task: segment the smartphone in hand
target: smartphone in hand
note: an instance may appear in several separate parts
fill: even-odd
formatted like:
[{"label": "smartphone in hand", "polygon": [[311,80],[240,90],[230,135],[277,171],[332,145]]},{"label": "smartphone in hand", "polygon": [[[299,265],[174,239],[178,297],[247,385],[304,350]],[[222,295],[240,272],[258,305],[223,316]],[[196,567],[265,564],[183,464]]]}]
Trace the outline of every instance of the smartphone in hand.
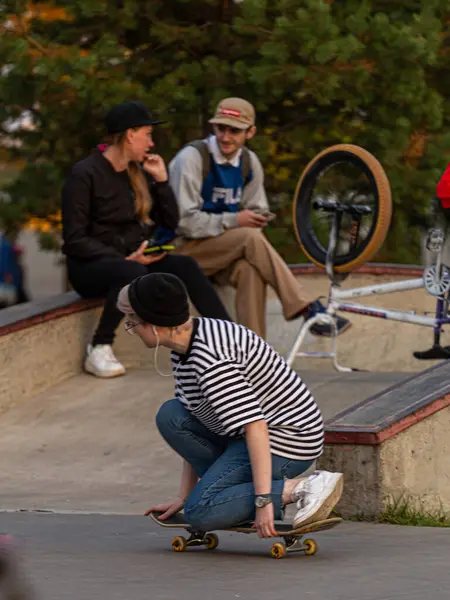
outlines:
[{"label": "smartphone in hand", "polygon": [[162,244],[164,245],[153,246],[145,248],[143,252],[144,255],[158,255],[164,252],[168,252],[174,250],[175,246],[168,244]]},{"label": "smartphone in hand", "polygon": [[266,212],[262,214],[267,220],[269,222],[276,218],[277,215],[275,213],[271,212]]},{"label": "smartphone in hand", "polygon": [[268,222],[272,221],[277,215],[274,213],[267,210],[263,211],[259,210],[261,209],[255,209],[257,210],[253,210],[253,212],[259,215],[264,217],[267,221]]}]

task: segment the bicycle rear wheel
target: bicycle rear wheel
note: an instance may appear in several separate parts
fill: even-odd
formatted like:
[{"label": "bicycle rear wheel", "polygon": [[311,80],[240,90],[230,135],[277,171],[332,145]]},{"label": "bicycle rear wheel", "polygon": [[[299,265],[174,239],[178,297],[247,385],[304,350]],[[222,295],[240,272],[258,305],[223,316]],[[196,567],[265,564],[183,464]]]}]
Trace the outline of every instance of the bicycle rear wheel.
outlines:
[{"label": "bicycle rear wheel", "polygon": [[389,181],[379,161],[366,150],[358,146],[346,144],[340,144],[328,148],[317,155],[306,167],[298,182],[293,201],[293,219],[296,238],[303,252],[317,266],[325,269],[328,243],[331,227],[332,213],[314,207],[315,201],[324,200],[350,206],[366,206],[371,208],[369,214],[359,215],[349,212],[342,215],[334,261],[334,271],[342,273],[347,273],[359,267],[371,259],[381,247],[386,237],[390,225],[392,213],[392,202]]}]

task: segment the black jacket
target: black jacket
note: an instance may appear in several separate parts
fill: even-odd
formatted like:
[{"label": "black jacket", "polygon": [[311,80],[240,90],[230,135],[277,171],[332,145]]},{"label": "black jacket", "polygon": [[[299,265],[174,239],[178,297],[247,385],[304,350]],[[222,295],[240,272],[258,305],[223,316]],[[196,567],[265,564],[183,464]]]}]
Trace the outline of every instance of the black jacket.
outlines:
[{"label": "black jacket", "polygon": [[148,225],[139,221],[135,213],[134,197],[127,171],[118,173],[100,151],[96,150],[89,156],[76,164],[68,175],[62,190],[62,199],[63,253],[72,258],[84,260],[91,260],[107,257],[126,256],[138,248],[142,241],[150,239],[157,226],[173,230],[177,228],[179,217],[179,211],[175,197],[169,184],[155,182],[146,174],[152,199],[152,207],[149,215],[154,224]]}]

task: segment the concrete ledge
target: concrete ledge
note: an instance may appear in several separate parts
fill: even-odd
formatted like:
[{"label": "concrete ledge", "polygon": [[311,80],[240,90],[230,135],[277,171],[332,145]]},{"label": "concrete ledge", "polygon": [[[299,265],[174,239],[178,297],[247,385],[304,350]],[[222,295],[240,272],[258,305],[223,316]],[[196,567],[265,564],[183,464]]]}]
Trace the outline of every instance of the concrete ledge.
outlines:
[{"label": "concrete ledge", "polygon": [[450,405],[450,361],[446,361],[402,381],[338,414],[326,423],[326,442],[332,444],[379,444],[403,431],[417,422]]},{"label": "concrete ledge", "polygon": [[[102,304],[101,300],[83,300],[72,291],[35,303],[27,303],[0,311],[0,410],[20,401],[32,397],[81,372],[86,345],[91,338],[100,314]],[[118,357],[127,366],[137,366],[148,363],[151,358],[140,341],[119,328],[115,344],[115,350]]]},{"label": "concrete ledge", "polygon": [[450,362],[446,361],[404,381],[342,412],[326,422],[326,444],[324,453],[318,462],[320,468],[344,473],[345,481],[344,492],[338,509],[346,516],[359,515],[374,516],[380,513],[391,503],[404,498],[417,509],[427,511],[443,510],[450,514],[450,441],[448,435],[450,428]]},{"label": "concrete ledge", "polygon": [[[102,300],[83,300],[73,291],[36,302],[16,306],[0,311],[0,406],[36,395],[62,380],[81,372],[85,346],[93,332],[101,310]],[[404,323],[393,323],[352,314],[353,328],[338,340],[339,359],[342,364],[371,371],[418,371],[429,365],[412,358],[412,350],[425,348],[430,345],[432,332],[425,328],[420,328]],[[291,349],[303,321],[285,323],[280,304],[273,291],[269,289],[267,311],[267,340],[284,355]],[[127,366],[139,366],[148,363],[151,357],[137,340],[120,329],[114,347],[119,359]],[[313,297],[326,296],[329,283],[324,272],[310,265],[292,267],[294,272],[299,269],[299,281]],[[345,286],[368,285],[380,280],[389,281],[396,278],[391,273],[398,268],[394,265],[367,265],[344,282]],[[412,293],[389,295],[389,307],[431,311],[435,300],[420,289]],[[299,359],[295,366],[303,371],[314,369],[331,369],[330,361]],[[307,343],[308,349],[321,352],[329,349],[330,340],[309,336]],[[234,290],[230,287],[217,290],[234,317]],[[414,277],[414,267],[400,266],[403,277]],[[370,298],[370,303],[386,302],[386,297]],[[377,274],[365,274],[372,271]]]},{"label": "concrete ledge", "polygon": [[0,336],[27,328],[57,318],[77,312],[80,312],[101,306],[102,302],[100,299],[87,300],[82,298],[75,292],[68,292],[53,296],[39,301],[23,303],[0,311]]},{"label": "concrete ledge", "polygon": [[[87,343],[90,341],[100,314],[103,303],[102,299],[83,299],[76,293],[72,291],[41,300],[14,306],[0,311],[0,410],[22,400],[36,396],[57,384],[81,372]],[[137,367],[150,364],[153,353],[148,353],[139,339],[124,332],[123,327],[119,327],[114,344],[115,354],[125,367]],[[219,291],[223,301],[228,305],[232,299],[230,295],[231,289],[226,288]]]}]

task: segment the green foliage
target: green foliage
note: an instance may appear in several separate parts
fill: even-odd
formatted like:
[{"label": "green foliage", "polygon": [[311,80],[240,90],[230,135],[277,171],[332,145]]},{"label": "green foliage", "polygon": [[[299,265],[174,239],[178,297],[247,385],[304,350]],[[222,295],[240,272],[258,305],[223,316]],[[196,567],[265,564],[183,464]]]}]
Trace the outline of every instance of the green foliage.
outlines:
[{"label": "green foliage", "polygon": [[434,527],[450,527],[450,516],[441,505],[439,509],[433,510],[429,510],[423,509],[423,505],[427,503],[407,496],[401,496],[401,497],[390,500],[382,513],[375,517],[367,517],[362,514],[356,516],[348,519],[356,521],[375,521],[381,523],[411,526]]},{"label": "green foliage", "polygon": [[67,170],[103,138],[102,118],[109,106],[126,99],[142,99],[160,116],[166,116],[171,122],[157,131],[158,151],[169,160],[184,143],[208,132],[208,119],[218,100],[225,95],[241,95],[255,104],[258,115],[258,133],[250,145],[263,159],[269,196],[279,216],[267,233],[290,263],[303,259],[293,239],[290,206],[297,180],[309,159],[328,146],[341,142],[358,144],[373,153],[384,166],[391,184],[395,208],[390,235],[378,259],[411,262],[419,260],[419,227],[446,163],[450,137],[446,132],[450,117],[450,10],[447,0],[345,0],[246,0],[238,5],[231,0],[154,0],[142,3],[135,0],[64,0],[42,3],[8,0],[0,5],[0,54],[3,58],[3,75],[0,79],[0,123],[29,111],[35,128],[7,135],[21,145],[10,150],[11,161],[21,160],[25,166],[10,188],[15,208],[0,206],[0,214],[13,211],[19,223],[30,215],[41,217],[58,211],[61,186]]}]

